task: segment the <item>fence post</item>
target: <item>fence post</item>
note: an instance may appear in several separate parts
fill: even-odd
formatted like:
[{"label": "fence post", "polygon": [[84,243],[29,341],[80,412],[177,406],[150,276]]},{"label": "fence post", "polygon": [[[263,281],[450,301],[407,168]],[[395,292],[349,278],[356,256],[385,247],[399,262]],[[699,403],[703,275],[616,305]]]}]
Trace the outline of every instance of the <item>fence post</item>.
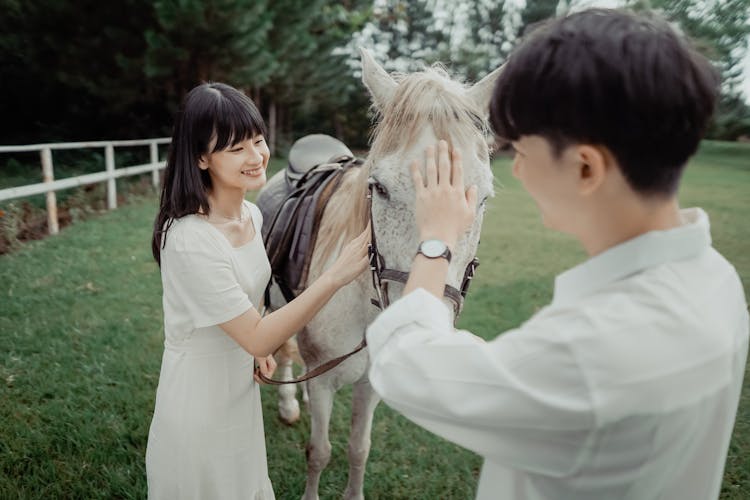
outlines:
[{"label": "fence post", "polygon": [[[58,234],[59,230],[59,226],[55,192],[51,190],[46,193],[46,201],[48,225],[49,234],[53,235]],[[41,157],[43,176],[43,182],[50,183],[54,181],[54,176],[51,149],[49,148],[45,148],[41,150]]]},{"label": "fence post", "polygon": [[110,176],[107,181],[107,199],[108,209],[113,209],[117,208],[117,204],[116,181],[114,176],[115,172],[114,149],[112,144],[107,144],[105,147],[105,162],[106,170]]},{"label": "fence post", "polygon": [[150,156],[151,162],[154,168],[152,171],[152,183],[153,187],[158,189],[159,185],[159,177],[160,179],[159,169],[155,166],[158,162],[158,146],[155,141],[150,143]]}]

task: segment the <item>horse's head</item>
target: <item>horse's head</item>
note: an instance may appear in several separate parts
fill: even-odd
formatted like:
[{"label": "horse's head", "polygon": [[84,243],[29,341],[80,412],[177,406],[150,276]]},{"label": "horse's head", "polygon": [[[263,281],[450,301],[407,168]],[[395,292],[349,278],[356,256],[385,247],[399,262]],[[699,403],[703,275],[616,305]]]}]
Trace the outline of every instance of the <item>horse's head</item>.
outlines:
[{"label": "horse's head", "polygon": [[[409,170],[410,162],[415,159],[423,160],[425,148],[441,139],[447,140],[452,147],[460,149],[463,160],[466,186],[477,185],[479,205],[473,228],[457,243],[449,269],[448,284],[459,289],[467,266],[476,255],[486,199],[494,194],[488,147],[489,128],[487,122],[488,106],[499,69],[469,88],[451,79],[445,71],[437,66],[420,72],[392,77],[366,51],[362,50],[362,79],[371,94],[378,121],[373,134],[371,148],[365,167],[372,185],[372,223],[379,253],[384,259],[386,268],[397,270],[409,270],[419,244],[414,213],[415,192]],[[388,285],[391,302],[400,296],[404,284],[393,282]]]}]

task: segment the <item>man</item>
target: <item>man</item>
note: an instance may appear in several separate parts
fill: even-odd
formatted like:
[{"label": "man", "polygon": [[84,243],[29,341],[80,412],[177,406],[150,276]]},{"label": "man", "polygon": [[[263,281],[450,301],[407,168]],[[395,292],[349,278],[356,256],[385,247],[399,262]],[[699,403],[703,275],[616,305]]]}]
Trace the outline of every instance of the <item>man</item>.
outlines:
[{"label": "man", "polygon": [[748,319],[746,299],[736,271],[711,245],[708,216],[699,208],[679,210],[676,194],[683,168],[696,149],[715,106],[718,80],[712,67],[663,21],[611,10],[590,10],[558,19],[532,33],[510,57],[496,84],[490,119],[497,134],[511,140],[516,150],[513,171],[537,204],[546,227],[575,235],[591,258],[556,277],[553,302],[516,329],[487,342],[452,328],[452,315],[441,300],[448,264],[447,252],[436,251],[435,246],[453,247],[474,218],[476,194],[464,189],[460,154],[449,154],[446,142],[427,152],[424,173],[418,164],[411,165],[417,193],[417,224],[422,240],[439,240],[419,248],[402,298],[381,314],[366,332],[372,361],[370,381],[385,402],[420,425],[485,457],[477,494],[480,499],[672,499],[676,500],[717,498],[739,398],[748,350]]}]

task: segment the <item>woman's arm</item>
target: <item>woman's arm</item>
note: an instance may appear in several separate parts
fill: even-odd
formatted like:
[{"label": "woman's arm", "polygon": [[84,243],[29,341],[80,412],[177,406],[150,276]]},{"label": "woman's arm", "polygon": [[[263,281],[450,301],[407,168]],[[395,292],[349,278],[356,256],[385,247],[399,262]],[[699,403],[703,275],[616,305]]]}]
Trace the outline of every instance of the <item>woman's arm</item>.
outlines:
[{"label": "woman's arm", "polygon": [[369,241],[369,227],[345,246],[335,263],[301,294],[283,307],[262,318],[256,308],[251,308],[241,315],[218,325],[249,353],[256,357],[268,356],[277,350],[282,344],[305,326],[333,296],[339,289],[350,282],[364,271],[368,264],[367,248]]}]

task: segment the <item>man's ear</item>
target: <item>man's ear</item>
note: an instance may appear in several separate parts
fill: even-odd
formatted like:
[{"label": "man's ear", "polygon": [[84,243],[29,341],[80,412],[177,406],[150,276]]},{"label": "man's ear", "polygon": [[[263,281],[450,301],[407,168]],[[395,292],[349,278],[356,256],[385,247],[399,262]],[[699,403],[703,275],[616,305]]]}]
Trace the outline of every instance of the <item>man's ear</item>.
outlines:
[{"label": "man's ear", "polygon": [[602,147],[593,145],[581,144],[576,147],[576,151],[578,163],[578,178],[579,192],[583,195],[590,195],[597,191],[604,181],[612,166],[612,157],[608,150]]},{"label": "man's ear", "polygon": [[209,167],[208,161],[206,155],[202,155],[198,157],[198,165],[201,170],[207,170]]}]

